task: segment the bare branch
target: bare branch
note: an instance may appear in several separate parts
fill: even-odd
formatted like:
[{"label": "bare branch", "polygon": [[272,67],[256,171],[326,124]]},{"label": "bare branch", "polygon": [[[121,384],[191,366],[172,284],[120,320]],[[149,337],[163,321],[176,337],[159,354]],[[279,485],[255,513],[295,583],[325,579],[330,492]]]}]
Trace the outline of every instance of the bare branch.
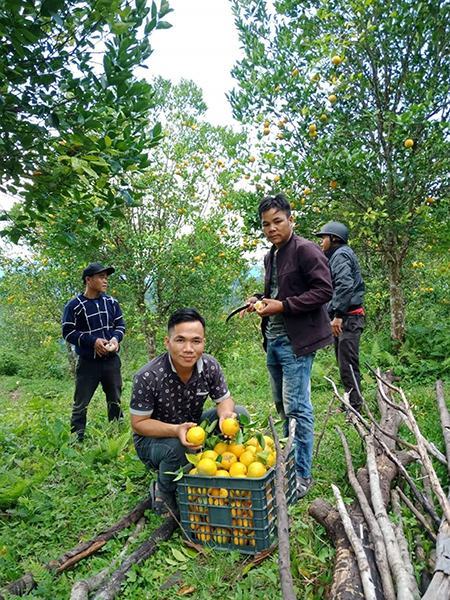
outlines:
[{"label": "bare branch", "polygon": [[275,485],[275,494],[277,510],[277,522],[279,553],[279,568],[281,587],[283,596],[283,600],[296,600],[291,570],[290,561],[289,526],[288,519],[287,502],[285,492],[285,473],[287,457],[286,450],[290,451],[293,437],[293,428],[289,422],[289,437],[288,442],[284,450],[281,449],[278,435],[275,428],[272,416],[269,416],[269,422],[275,444],[277,457],[276,462]]},{"label": "bare branch", "polygon": [[374,513],[384,537],[388,559],[394,576],[397,592],[397,600],[411,600],[414,595],[414,590],[411,590],[408,573],[404,565],[396,537],[391,523],[388,517],[381,493],[379,475],[376,462],[373,436],[366,436],[367,459],[367,463],[369,474],[372,503],[374,509]]},{"label": "bare branch", "polygon": [[342,498],[341,494],[337,486],[332,483],[332,487],[337,503],[337,507],[347,536],[354,551],[360,574],[364,592],[365,600],[376,600],[375,586],[374,585],[371,576],[370,568],[360,539],[356,534]]},{"label": "bare branch", "polygon": [[414,597],[420,598],[420,593],[415,579],[413,566],[411,562],[407,541],[404,534],[399,497],[396,491],[392,489],[391,496],[391,501],[394,513],[397,518],[397,521],[394,525],[394,529],[404,566],[409,576],[409,586],[413,593]]},{"label": "bare branch", "polygon": [[367,498],[356,476],[353,465],[351,453],[348,444],[347,440],[340,428],[336,427],[342,443],[346,460],[348,477],[357,498],[363,514],[369,528],[374,547],[376,562],[382,583],[385,600],[396,600],[395,591],[387,558],[386,550],[382,533],[371,508]]}]

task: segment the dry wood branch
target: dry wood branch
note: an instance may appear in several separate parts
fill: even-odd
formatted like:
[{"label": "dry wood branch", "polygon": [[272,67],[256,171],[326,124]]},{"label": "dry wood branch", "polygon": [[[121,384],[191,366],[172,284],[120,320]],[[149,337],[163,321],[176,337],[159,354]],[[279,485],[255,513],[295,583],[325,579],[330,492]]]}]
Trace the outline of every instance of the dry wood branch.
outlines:
[{"label": "dry wood branch", "polygon": [[[427,497],[431,500],[433,500],[433,492],[431,486],[429,477],[425,470],[423,465],[421,464],[420,463],[421,476],[420,480],[421,480],[423,485],[424,491]],[[437,532],[437,530],[440,524],[439,522],[435,528]]]},{"label": "dry wood branch", "polygon": [[372,503],[374,509],[374,513],[384,537],[387,555],[391,566],[396,586],[398,600],[411,600],[413,593],[409,586],[409,577],[407,571],[404,566],[398,545],[392,525],[388,517],[381,493],[379,475],[377,468],[375,454],[373,436],[366,436],[367,458],[367,463],[369,474]]},{"label": "dry wood branch", "polygon": [[424,441],[425,439],[420,430],[411,409],[408,401],[403,391],[400,388],[399,392],[408,415],[408,419],[411,425],[416,438],[420,457],[426,471],[430,479],[430,483],[444,514],[446,519],[450,524],[450,503],[445,494],[440,483],[428,454]]},{"label": "dry wood branch", "polygon": [[123,561],[121,565],[111,576],[108,582],[99,591],[94,598],[94,600],[112,600],[117,597],[127,573],[133,565],[138,565],[154,553],[158,548],[160,542],[168,540],[170,538],[177,527],[177,521],[172,517],[168,517],[159,528],[154,531],[148,539]]},{"label": "dry wood branch", "polygon": [[385,600],[396,600],[394,585],[392,579],[386,552],[383,536],[366,496],[356,476],[353,465],[351,453],[348,444],[347,440],[340,428],[335,427],[340,437],[344,450],[347,468],[348,477],[357,498],[371,535],[374,547],[376,562],[379,571],[383,589]]},{"label": "dry wood branch", "polygon": [[277,524],[279,551],[279,569],[282,594],[284,600],[296,600],[290,564],[289,526],[286,496],[284,491],[285,489],[285,467],[290,449],[292,445],[294,424],[290,421],[289,426],[289,436],[287,444],[284,450],[282,450],[272,417],[270,415],[269,422],[275,444],[277,456],[276,461],[275,488],[275,495],[277,510]]},{"label": "dry wood branch", "polygon": [[[332,586],[328,596],[334,600],[341,600],[360,599],[363,595],[362,585],[356,559],[344,530],[338,511],[334,508],[324,499],[318,498],[313,501],[309,508],[309,513],[316,521],[324,526],[328,535],[333,541],[336,551]],[[352,520],[355,521],[355,515],[352,513]]]},{"label": "dry wood branch", "polygon": [[417,564],[422,566],[420,574],[419,589],[421,594],[425,593],[431,582],[431,577],[429,568],[427,565],[427,557],[425,551],[423,547],[422,542],[420,535],[416,535],[414,539],[415,551],[414,549]]},{"label": "dry wood branch", "polygon": [[[43,567],[50,571],[54,571],[58,574],[72,566],[84,558],[91,555],[104,545],[107,541],[113,538],[117,533],[135,523],[141,518],[146,510],[151,507],[151,500],[148,497],[136,505],[134,509],[109,529],[101,533],[90,541],[79,544],[57,559],[50,562]],[[20,596],[30,591],[36,586],[36,582],[33,577],[32,573],[26,573],[22,577],[6,586],[0,593],[0,600],[4,598],[2,594]]]},{"label": "dry wood branch", "polygon": [[[407,406],[400,406],[390,401],[384,393],[383,397],[384,401],[404,415],[405,419],[405,424],[411,432],[415,435],[417,440],[416,432],[410,417],[413,416],[408,403]],[[422,436],[422,443],[428,452],[444,465],[449,466],[446,457],[437,449],[435,445]],[[382,378],[380,374],[369,367],[373,374],[377,377],[377,381],[382,383],[394,391],[400,394],[404,403],[404,394],[402,389],[393,385],[389,382]],[[415,422],[414,416],[413,418]]]},{"label": "dry wood branch", "polygon": [[88,600],[89,594],[100,587],[106,580],[109,574],[126,554],[130,545],[132,544],[142,531],[145,523],[145,519],[143,516],[138,522],[135,529],[128,538],[123,548],[116,558],[105,568],[96,574],[87,579],[76,582],[73,586],[71,592],[70,600]]},{"label": "dry wood branch", "polygon": [[81,544],[66,553],[58,559],[49,563],[53,569],[56,567],[56,572],[59,573],[69,568],[84,558],[94,553],[108,541],[114,537],[119,532],[137,522],[143,515],[145,511],[151,507],[151,499],[147,498],[142,501],[128,514],[110,528],[101,533],[90,541]]},{"label": "dry wood branch", "polygon": [[423,597],[422,600],[435,600],[438,598],[450,598],[450,524],[445,520],[443,520],[437,537],[436,552],[436,560],[435,571],[431,583]]},{"label": "dry wood branch", "polygon": [[426,532],[432,541],[436,543],[436,535],[430,527],[428,522],[424,515],[418,510],[410,500],[398,486],[396,490],[402,500],[409,509],[415,516],[424,528]]},{"label": "dry wood branch", "polygon": [[[396,464],[400,472],[408,483],[414,495],[431,517],[434,523],[439,527],[441,520],[434,509],[432,502],[426,495],[420,491],[399,458],[396,455],[389,447],[384,440],[377,435],[373,434],[374,439],[377,441],[386,453],[390,460]],[[354,425],[363,439],[368,435],[361,427],[360,422],[362,422],[367,429],[368,425],[358,412],[354,410],[352,406],[344,399],[340,398],[343,403],[351,411],[353,410],[357,420],[354,421]],[[333,382],[335,393],[337,393],[337,389]]]},{"label": "dry wood branch", "polygon": [[444,440],[446,452],[448,468],[450,475],[450,415],[445,402],[444,393],[443,383],[440,379],[436,383],[436,396],[439,412],[441,424]]},{"label": "dry wood branch", "polygon": [[410,582],[409,581],[409,586],[415,598],[420,598],[420,594],[414,574],[414,569],[410,557],[407,541],[404,534],[401,511],[398,493],[394,489],[391,494],[391,502],[395,516],[397,517],[397,522],[394,526],[394,529],[404,566],[408,573]]},{"label": "dry wood branch", "polygon": [[330,417],[332,413],[332,409],[334,402],[334,398],[332,397],[328,405],[322,429],[317,439],[315,454],[315,458],[317,459],[319,452],[320,445],[323,437]]},{"label": "dry wood branch", "polygon": [[356,534],[339,490],[333,483],[331,487],[332,487],[337,503],[337,507],[347,536],[352,546],[355,555],[359,570],[363,588],[366,600],[376,600],[375,588],[371,576],[370,568],[361,541]]}]

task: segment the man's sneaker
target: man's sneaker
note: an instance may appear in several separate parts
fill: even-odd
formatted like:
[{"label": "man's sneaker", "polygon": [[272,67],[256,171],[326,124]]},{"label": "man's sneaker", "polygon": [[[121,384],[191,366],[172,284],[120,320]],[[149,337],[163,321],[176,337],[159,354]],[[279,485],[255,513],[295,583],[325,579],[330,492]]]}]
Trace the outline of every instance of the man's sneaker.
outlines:
[{"label": "man's sneaker", "polygon": [[166,518],[172,515],[179,519],[179,510],[176,499],[175,493],[165,493],[159,490],[157,483],[155,481],[151,483],[150,490],[150,495],[152,502],[152,508],[155,513]]},{"label": "man's sneaker", "polygon": [[299,499],[303,498],[309,491],[313,483],[313,481],[311,477],[309,478],[305,478],[301,476],[297,475],[296,477],[297,497]]}]

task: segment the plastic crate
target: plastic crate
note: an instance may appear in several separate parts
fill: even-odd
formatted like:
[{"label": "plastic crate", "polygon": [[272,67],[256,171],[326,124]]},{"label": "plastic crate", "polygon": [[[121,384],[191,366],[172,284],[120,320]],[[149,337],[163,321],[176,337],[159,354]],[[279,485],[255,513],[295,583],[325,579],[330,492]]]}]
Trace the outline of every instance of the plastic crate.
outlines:
[{"label": "plastic crate", "polygon": [[[236,550],[240,552],[252,554],[262,551],[275,544],[276,538],[275,469],[271,467],[262,478],[236,478],[199,476],[186,474],[177,483],[177,489],[181,523],[186,536],[193,542],[223,550]],[[293,503],[297,498],[294,456],[291,451],[286,466],[286,494],[288,505]]]}]

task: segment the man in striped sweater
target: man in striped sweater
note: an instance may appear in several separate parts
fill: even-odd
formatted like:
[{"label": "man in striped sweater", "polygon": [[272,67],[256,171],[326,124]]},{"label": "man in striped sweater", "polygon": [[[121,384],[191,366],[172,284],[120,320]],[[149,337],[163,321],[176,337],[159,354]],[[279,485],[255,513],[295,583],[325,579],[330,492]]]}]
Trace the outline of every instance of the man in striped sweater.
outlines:
[{"label": "man in striped sweater", "polygon": [[79,441],[83,441],[86,426],[87,408],[100,382],[106,397],[109,421],[123,417],[120,402],[122,389],[121,364],[118,351],[125,332],[125,326],[120,305],[115,299],[105,294],[108,283],[108,278],[114,271],[114,267],[105,267],[99,263],[91,263],[84,269],[82,277],[86,289],[65,305],[62,323],[63,338],[75,347],[78,358],[76,373],[76,382],[71,421],[71,431],[76,434]]}]

